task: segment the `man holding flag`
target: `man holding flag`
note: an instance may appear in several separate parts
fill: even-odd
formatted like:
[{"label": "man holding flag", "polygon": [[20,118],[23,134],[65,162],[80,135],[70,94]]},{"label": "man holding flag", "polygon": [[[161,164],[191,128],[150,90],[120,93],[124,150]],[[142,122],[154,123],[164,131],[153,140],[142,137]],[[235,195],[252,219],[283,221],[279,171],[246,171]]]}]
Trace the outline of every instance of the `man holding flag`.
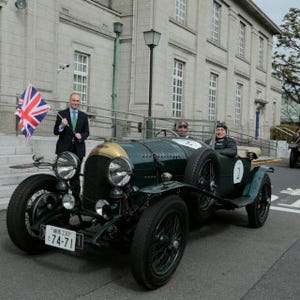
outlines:
[{"label": "man holding flag", "polygon": [[19,99],[19,102],[15,113],[19,119],[19,127],[21,131],[25,136],[27,142],[33,134],[35,128],[39,125],[46,115],[50,107],[42,98],[41,94],[30,84],[25,90]]},{"label": "man holding flag", "polygon": [[[69,108],[58,112],[56,120],[54,127],[54,134],[59,136],[56,146],[56,154],[60,154],[60,153],[65,151],[69,151],[77,155],[81,163],[86,153],[85,141],[89,135],[89,129],[88,116],[83,112],[79,110],[80,102],[80,94],[74,92],[70,94],[69,103]],[[75,176],[71,181],[72,190],[75,197],[79,195],[80,191],[80,183],[79,176]]]}]

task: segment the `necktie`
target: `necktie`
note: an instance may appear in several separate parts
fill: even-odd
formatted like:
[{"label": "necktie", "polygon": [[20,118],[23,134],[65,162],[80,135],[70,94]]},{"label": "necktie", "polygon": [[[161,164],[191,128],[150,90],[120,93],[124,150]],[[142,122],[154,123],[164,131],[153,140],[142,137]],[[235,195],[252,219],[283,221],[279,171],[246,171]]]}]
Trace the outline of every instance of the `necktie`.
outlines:
[{"label": "necktie", "polygon": [[77,120],[77,116],[76,111],[73,111],[72,114],[72,125],[74,131],[76,126]]}]

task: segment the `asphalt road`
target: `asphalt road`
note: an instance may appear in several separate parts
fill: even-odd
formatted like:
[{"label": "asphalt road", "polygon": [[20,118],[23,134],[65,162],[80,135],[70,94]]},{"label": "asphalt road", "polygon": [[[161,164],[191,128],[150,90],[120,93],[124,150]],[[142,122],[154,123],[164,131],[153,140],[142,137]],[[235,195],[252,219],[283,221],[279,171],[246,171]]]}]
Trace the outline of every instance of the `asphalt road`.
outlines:
[{"label": "asphalt road", "polygon": [[131,275],[128,255],[119,253],[111,249],[96,250],[91,248],[75,253],[54,250],[42,255],[28,256],[15,247],[9,239],[6,229],[6,211],[0,211],[0,299],[75,299],[207,299],[242,299],[246,300],[275,299],[299,299],[300,291],[300,207],[297,202],[300,198],[300,190],[299,181],[300,169],[289,169],[285,163],[275,165],[275,173],[270,175],[273,188],[273,200],[268,220],[261,229],[252,229],[248,227],[245,209],[227,212],[221,211],[208,224],[190,232],[187,247],[178,269],[168,284],[155,291],[145,291],[138,286]]}]

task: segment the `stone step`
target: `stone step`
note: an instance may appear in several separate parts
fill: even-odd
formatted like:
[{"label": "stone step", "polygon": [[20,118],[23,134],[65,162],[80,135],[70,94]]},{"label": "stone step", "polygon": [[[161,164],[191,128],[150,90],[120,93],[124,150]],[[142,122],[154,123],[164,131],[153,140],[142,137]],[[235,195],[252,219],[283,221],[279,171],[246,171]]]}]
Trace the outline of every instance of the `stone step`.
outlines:
[{"label": "stone step", "polygon": [[14,191],[16,189],[17,185],[3,185],[1,186],[0,187],[0,200],[6,198],[8,198],[9,199]]},{"label": "stone step", "polygon": [[10,174],[0,175],[0,186],[18,185],[18,184],[26,178],[34,174],[41,173],[47,173],[54,174],[49,170],[40,170],[35,172],[29,173],[23,172]]},{"label": "stone step", "polygon": [[28,146],[20,146],[10,145],[8,146],[0,146],[0,155],[15,155],[28,154],[32,154],[33,150],[32,151],[32,147]]},{"label": "stone step", "polygon": [[9,199],[11,198],[0,198],[0,210],[6,210],[8,205]]},{"label": "stone step", "polygon": [[17,154],[13,155],[0,155],[0,165],[17,164],[24,163],[28,163],[32,162],[32,154]]}]

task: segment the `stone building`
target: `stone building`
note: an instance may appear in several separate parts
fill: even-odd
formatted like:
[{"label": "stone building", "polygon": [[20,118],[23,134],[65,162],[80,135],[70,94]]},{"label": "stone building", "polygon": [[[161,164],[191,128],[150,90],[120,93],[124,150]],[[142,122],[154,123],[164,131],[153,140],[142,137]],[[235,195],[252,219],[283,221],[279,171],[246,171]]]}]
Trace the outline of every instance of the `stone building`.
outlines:
[{"label": "stone building", "polygon": [[[232,129],[254,136],[269,139],[269,128],[280,123],[281,91],[281,82],[271,76],[272,48],[273,35],[279,34],[279,28],[250,0],[70,0],[0,0],[0,102],[15,101],[15,99],[2,96],[19,94],[30,83],[37,87],[45,99],[67,100],[71,90],[81,91],[83,103],[108,109],[114,108],[148,116],[149,60],[149,49],[145,44],[143,32],[152,29],[161,33],[159,44],[153,51],[152,114],[154,118],[166,118],[197,120],[224,120]],[[118,72],[114,73],[114,57],[118,60]],[[123,24],[122,28],[116,29],[113,24]],[[117,39],[120,43],[116,52]]]}]

